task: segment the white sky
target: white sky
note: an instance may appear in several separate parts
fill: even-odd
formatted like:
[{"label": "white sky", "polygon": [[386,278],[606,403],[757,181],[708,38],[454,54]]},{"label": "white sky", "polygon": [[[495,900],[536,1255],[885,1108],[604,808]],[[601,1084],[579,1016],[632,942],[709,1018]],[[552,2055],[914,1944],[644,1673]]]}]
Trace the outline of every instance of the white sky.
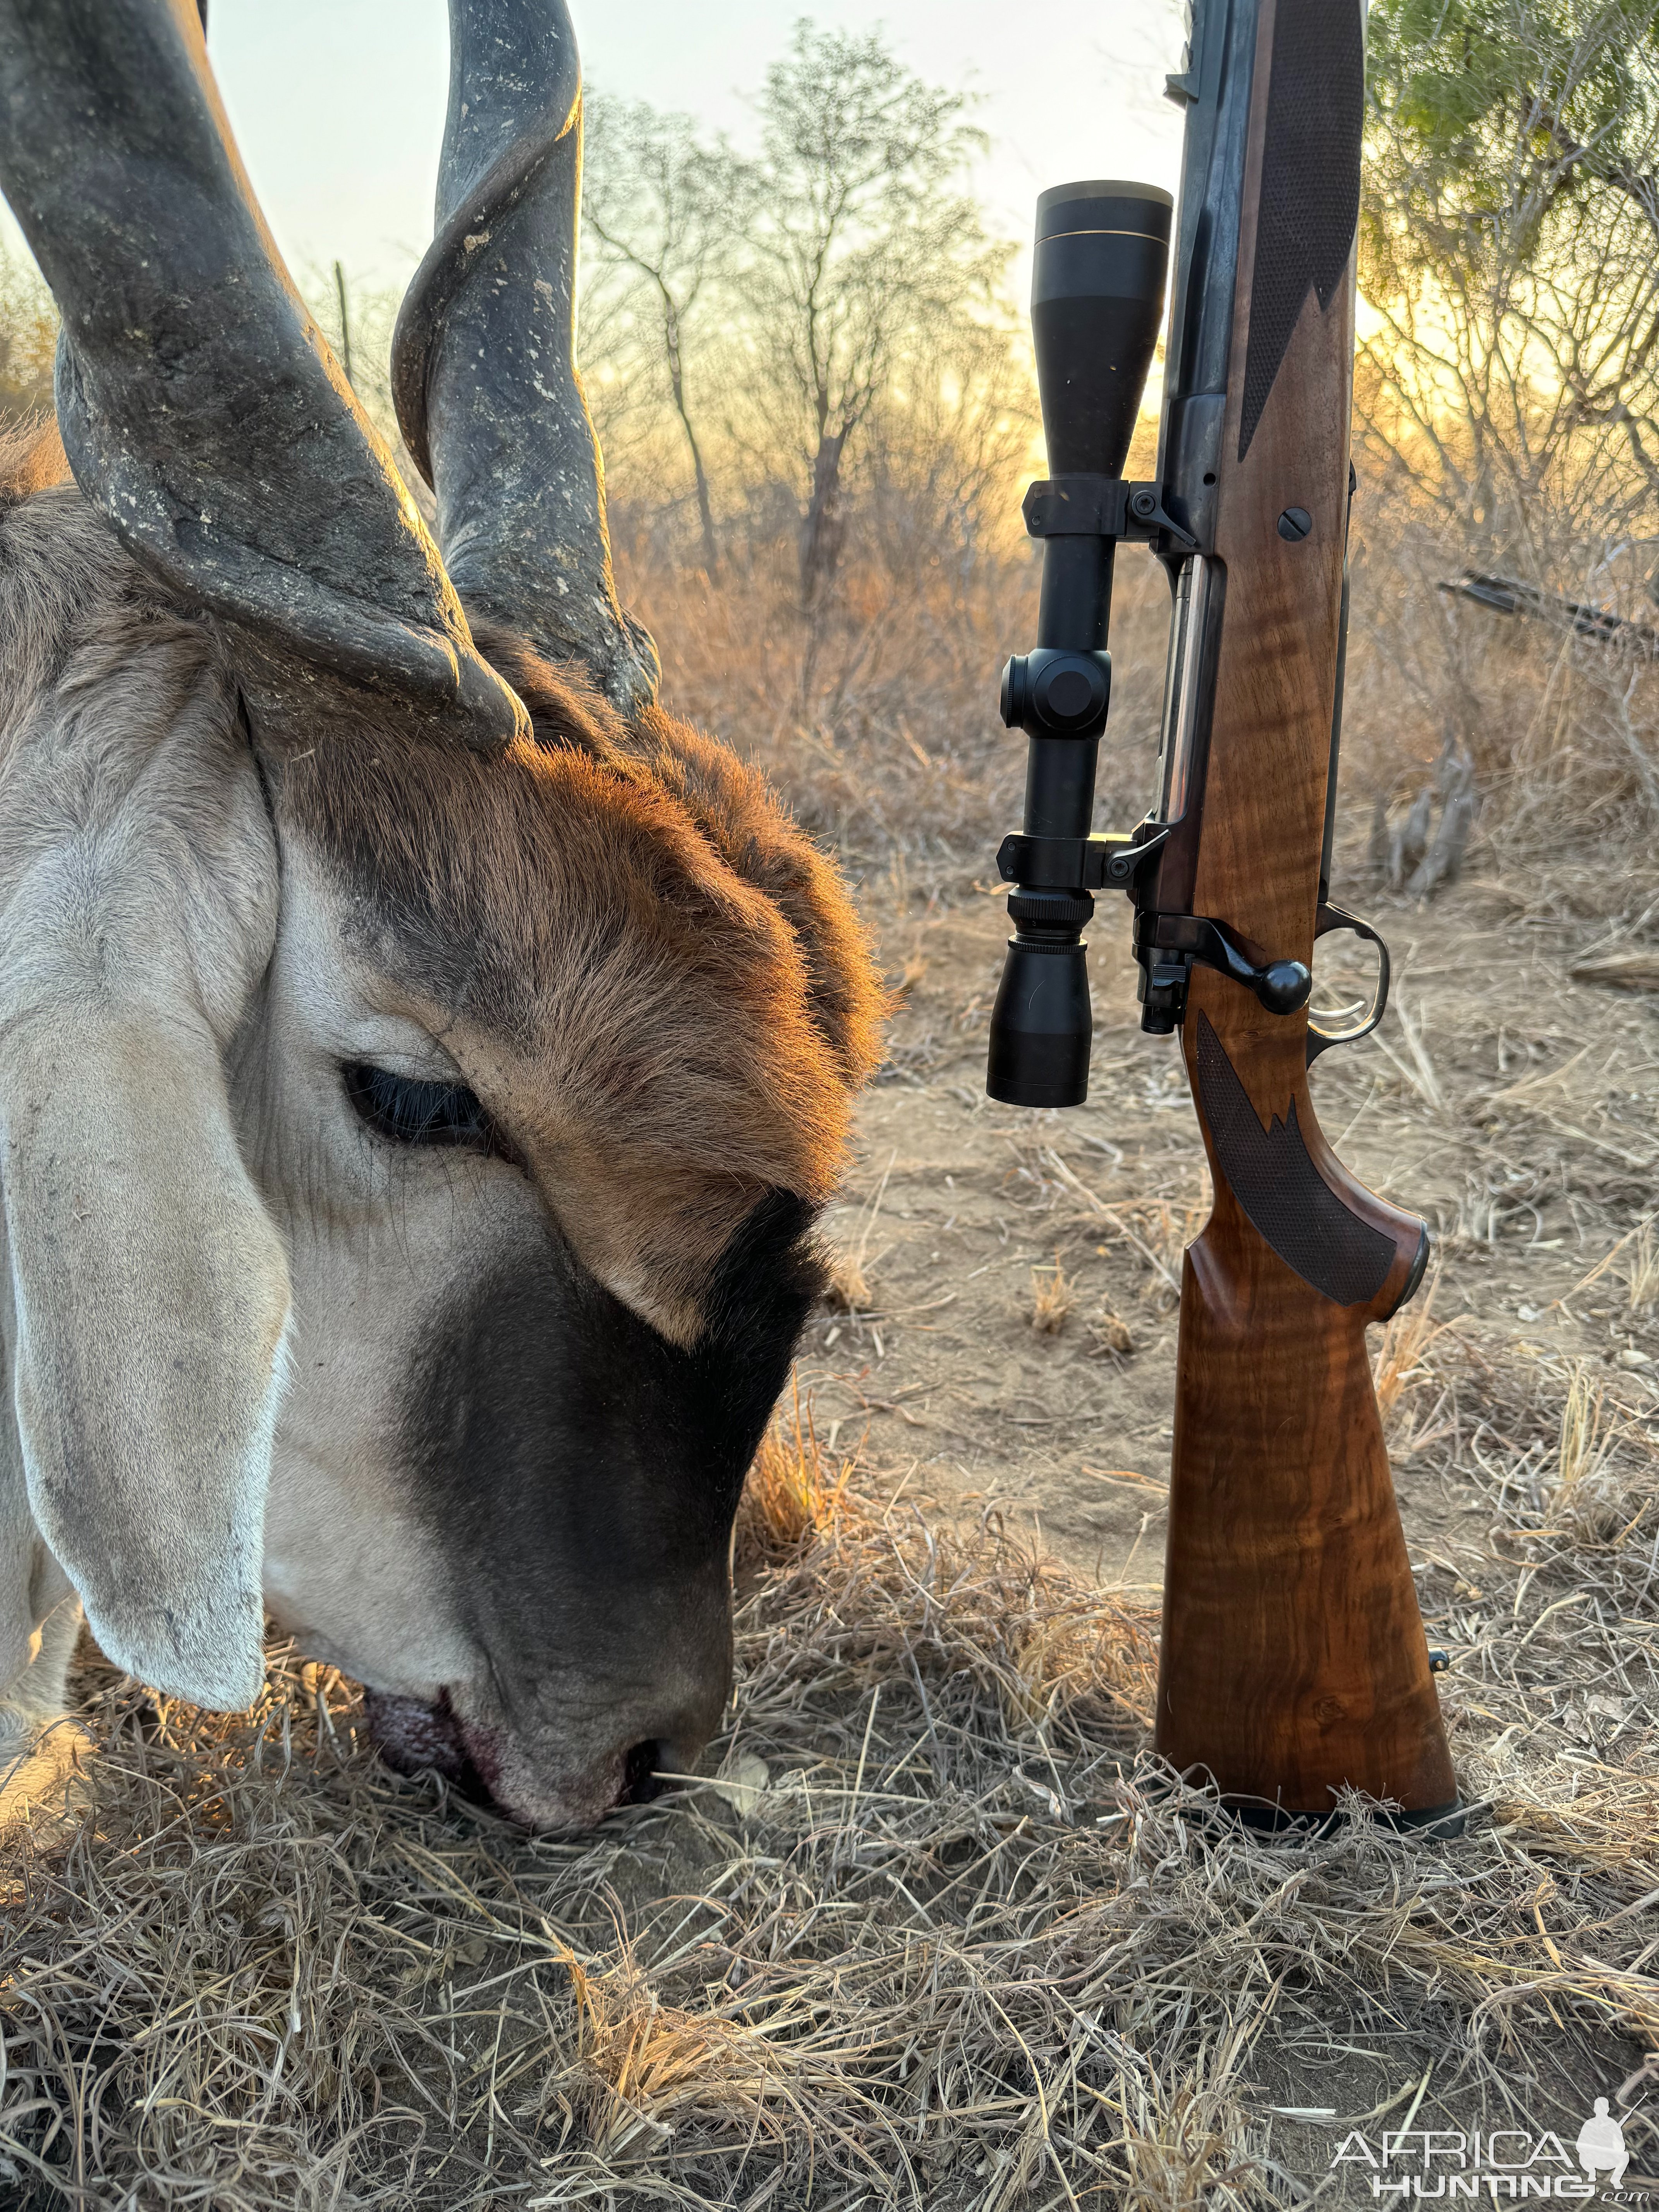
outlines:
[{"label": "white sky", "polygon": [[[1182,33],[1176,0],[571,0],[588,79],[597,89],[687,112],[741,142],[754,134],[746,100],[803,13],[825,26],[861,31],[881,24],[904,60],[928,79],[984,95],[975,118],[994,142],[974,181],[1000,235],[1027,236],[1037,190],[1075,177],[1131,176],[1176,188],[1181,117],[1161,96],[1164,75],[1179,67]],[[281,247],[297,274],[340,258],[355,283],[402,286],[430,234],[432,199],[447,90],[447,40],[445,0],[210,0],[210,51],[246,162]]]}]

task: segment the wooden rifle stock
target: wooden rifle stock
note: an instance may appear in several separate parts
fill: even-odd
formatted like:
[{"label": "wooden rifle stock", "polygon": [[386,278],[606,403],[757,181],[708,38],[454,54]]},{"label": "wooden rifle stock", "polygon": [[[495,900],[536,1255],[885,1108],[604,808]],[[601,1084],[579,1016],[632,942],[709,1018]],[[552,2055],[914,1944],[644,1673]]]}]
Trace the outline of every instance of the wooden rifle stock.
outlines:
[{"label": "wooden rifle stock", "polygon": [[[1129,485],[1121,477],[1160,301],[1170,202],[1154,187],[1103,179],[1051,188],[1039,202],[1032,317],[1053,477],[1027,493],[1027,529],[1046,542],[1038,649],[1004,670],[1003,719],[1030,739],[1024,823],[998,850],[1015,929],[991,1022],[987,1090],[1009,1105],[1065,1108],[1086,1097],[1091,1029],[1082,940],[1098,889],[1125,888],[1135,905],[1143,1028],[1166,1035],[1179,1026],[1216,1192],[1213,1214],[1184,1264],[1157,1746],[1177,1769],[1204,1771],[1247,1817],[1327,1816],[1350,1786],[1419,1819],[1453,1815],[1457,1800],[1371,1382],[1364,1334],[1415,1290],[1428,1250],[1423,1223],[1364,1190],[1334,1158],[1315,1121],[1307,1076],[1310,1052],[1364,1034],[1385,1003],[1386,951],[1370,1020],[1336,1035],[1310,1028],[1306,1007],[1315,939],[1327,927],[1376,933],[1328,904],[1342,643],[1365,0],[1194,0],[1188,68],[1170,87],[1189,106],[1157,481]],[[1167,564],[1176,592],[1157,811],[1131,832],[1091,831],[1097,749],[1111,695],[1107,630],[1114,545],[1140,536]]]},{"label": "wooden rifle stock", "polygon": [[[1240,984],[1194,964],[1186,1000],[1183,1049],[1215,1185],[1214,1212],[1185,1262],[1156,1743],[1176,1768],[1207,1771],[1229,1801],[1276,1814],[1328,1813],[1346,1784],[1420,1816],[1448,1814],[1457,1800],[1372,1384],[1364,1334],[1415,1289],[1428,1248],[1423,1224],[1364,1188],[1332,1154],[1316,1122],[1307,1079],[1307,1012],[1272,1013]],[[1320,904],[1349,487],[1358,111],[1350,73],[1364,62],[1361,0],[1261,0],[1255,19],[1225,407],[1217,455],[1204,618],[1189,642],[1200,710],[1182,741],[1202,754],[1165,768],[1186,797],[1185,818],[1141,904],[1170,910],[1172,883],[1191,914],[1223,919],[1258,958],[1311,963]],[[1331,117],[1308,104],[1333,101],[1351,119],[1352,143],[1331,174]]]}]

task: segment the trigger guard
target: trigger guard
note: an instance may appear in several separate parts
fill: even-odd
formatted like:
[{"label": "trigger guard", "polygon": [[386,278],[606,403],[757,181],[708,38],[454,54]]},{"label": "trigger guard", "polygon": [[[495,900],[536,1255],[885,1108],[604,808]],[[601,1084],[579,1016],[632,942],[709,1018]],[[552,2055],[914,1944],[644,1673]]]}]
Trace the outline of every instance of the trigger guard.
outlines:
[{"label": "trigger guard", "polygon": [[1387,1008],[1390,978],[1390,958],[1385,940],[1370,923],[1328,902],[1322,902],[1316,913],[1315,941],[1326,934],[1345,930],[1376,945],[1379,957],[1378,975],[1373,1000],[1364,1017],[1352,1026],[1339,1030],[1323,1030],[1310,1016],[1307,1026],[1306,1064],[1311,1066],[1321,1053],[1333,1046],[1351,1043],[1364,1037],[1377,1027]]}]

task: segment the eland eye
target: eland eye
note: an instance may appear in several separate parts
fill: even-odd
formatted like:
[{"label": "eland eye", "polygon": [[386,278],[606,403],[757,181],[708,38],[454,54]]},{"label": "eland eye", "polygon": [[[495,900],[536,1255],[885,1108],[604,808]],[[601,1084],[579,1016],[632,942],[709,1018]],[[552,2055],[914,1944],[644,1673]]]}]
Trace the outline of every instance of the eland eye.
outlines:
[{"label": "eland eye", "polygon": [[457,1146],[506,1154],[507,1148],[501,1143],[480,1100],[472,1091],[461,1084],[413,1080],[368,1063],[349,1063],[342,1070],[347,1095],[362,1120],[380,1136],[398,1145]]}]

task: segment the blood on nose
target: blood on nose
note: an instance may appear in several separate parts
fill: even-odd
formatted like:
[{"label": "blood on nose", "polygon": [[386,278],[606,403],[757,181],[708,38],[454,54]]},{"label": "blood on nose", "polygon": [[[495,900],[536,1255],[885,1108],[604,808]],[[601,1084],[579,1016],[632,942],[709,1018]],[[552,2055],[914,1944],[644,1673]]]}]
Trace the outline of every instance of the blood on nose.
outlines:
[{"label": "blood on nose", "polygon": [[636,1743],[625,1755],[623,1784],[616,1802],[618,1806],[649,1802],[677,1785],[665,1777],[676,1771],[671,1746],[664,1740],[653,1739]]}]

